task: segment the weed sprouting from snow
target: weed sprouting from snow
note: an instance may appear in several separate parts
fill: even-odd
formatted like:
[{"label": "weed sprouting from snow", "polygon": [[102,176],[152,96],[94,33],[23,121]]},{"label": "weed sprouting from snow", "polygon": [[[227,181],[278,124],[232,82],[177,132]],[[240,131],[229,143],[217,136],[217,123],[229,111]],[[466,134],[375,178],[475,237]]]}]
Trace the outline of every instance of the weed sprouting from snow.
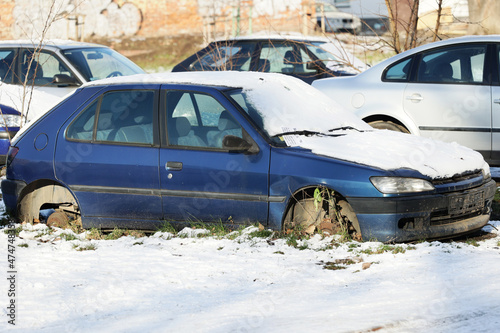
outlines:
[{"label": "weed sprouting from snow", "polygon": [[174,235],[178,232],[177,231],[174,227],[170,222],[165,221],[160,227],[157,231],[165,233],[166,232]]},{"label": "weed sprouting from snow", "polygon": [[274,233],[272,230],[256,230],[258,231],[254,231],[249,234],[250,237],[267,238],[271,237]]},{"label": "weed sprouting from snow", "polygon": [[76,240],[79,239],[76,234],[70,233],[61,233],[60,235],[61,239],[64,239],[66,241]]},{"label": "weed sprouting from snow", "polygon": [[102,233],[99,229],[95,228],[91,228],[88,232],[87,230],[86,239],[91,240],[99,240],[103,239],[103,237]]},{"label": "weed sprouting from snow", "polygon": [[478,244],[477,240],[472,239],[468,239],[464,242],[467,244],[472,246],[479,247],[479,242]]},{"label": "weed sprouting from snow", "polygon": [[97,248],[95,244],[91,243],[86,243],[88,244],[74,244],[73,247],[76,251],[81,251],[96,250]]},{"label": "weed sprouting from snow", "polygon": [[127,231],[126,229],[114,228],[113,231],[106,235],[104,239],[109,240],[115,240],[125,235]]}]

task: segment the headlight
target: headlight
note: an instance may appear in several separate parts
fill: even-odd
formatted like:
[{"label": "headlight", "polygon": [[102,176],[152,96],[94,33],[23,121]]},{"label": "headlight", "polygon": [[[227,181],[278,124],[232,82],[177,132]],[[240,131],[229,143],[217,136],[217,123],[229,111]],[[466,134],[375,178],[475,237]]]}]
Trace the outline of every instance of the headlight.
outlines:
[{"label": "headlight", "polygon": [[434,186],[429,182],[423,179],[414,178],[396,177],[371,177],[370,180],[375,187],[381,192],[385,194],[393,194],[404,193],[421,192],[430,191],[434,190]]},{"label": "headlight", "polygon": [[485,162],[482,169],[482,174],[484,179],[487,179],[491,177],[490,167],[489,167],[488,163]]},{"label": "headlight", "polygon": [[20,127],[21,117],[20,115],[4,114],[0,114],[0,126],[3,127]]}]

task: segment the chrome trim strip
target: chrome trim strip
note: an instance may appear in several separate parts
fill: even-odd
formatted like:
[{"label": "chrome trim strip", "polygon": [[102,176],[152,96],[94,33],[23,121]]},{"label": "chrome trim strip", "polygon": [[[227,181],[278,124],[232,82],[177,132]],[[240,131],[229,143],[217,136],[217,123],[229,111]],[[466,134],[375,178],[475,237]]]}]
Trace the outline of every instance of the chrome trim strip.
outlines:
[{"label": "chrome trim strip", "polygon": [[[469,132],[490,132],[493,130],[490,128],[474,128],[454,127],[442,127],[424,126],[420,126],[419,128],[420,130],[435,131],[448,131]],[[496,131],[495,129],[492,131]]]},{"label": "chrome trim strip", "polygon": [[273,196],[259,195],[235,193],[206,192],[194,191],[149,189],[137,188],[115,187],[81,185],[71,185],[70,190],[77,192],[89,192],[104,193],[121,194],[140,195],[163,196],[180,197],[213,199],[226,200],[254,201],[265,202],[274,202],[281,203],[285,201],[286,197],[284,196]]}]

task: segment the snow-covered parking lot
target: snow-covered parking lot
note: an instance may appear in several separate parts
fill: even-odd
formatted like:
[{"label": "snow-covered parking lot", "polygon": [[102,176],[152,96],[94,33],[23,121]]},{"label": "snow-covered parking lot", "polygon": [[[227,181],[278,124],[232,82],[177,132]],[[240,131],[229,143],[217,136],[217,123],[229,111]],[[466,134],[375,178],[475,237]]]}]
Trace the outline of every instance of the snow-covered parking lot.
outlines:
[{"label": "snow-covered parking lot", "polygon": [[[285,240],[249,236],[258,228],[250,227],[231,237],[198,237],[199,230],[187,229],[175,236],[160,232],[148,237],[123,237],[116,240],[87,240],[84,233],[77,235],[68,230],[51,230],[43,225],[25,226],[16,239],[15,261],[17,273],[15,326],[9,324],[6,277],[2,278],[2,318],[0,331],[29,332],[364,332],[497,332],[500,325],[500,284],[496,281],[500,275],[500,233],[493,226],[482,229],[491,232],[491,238],[476,241],[448,242],[423,242],[412,244],[385,245],[377,242],[336,242],[334,238],[317,235],[292,247]],[[3,230],[0,234],[3,272],[7,272],[7,235]],[[500,221],[490,223],[500,229]]]}]

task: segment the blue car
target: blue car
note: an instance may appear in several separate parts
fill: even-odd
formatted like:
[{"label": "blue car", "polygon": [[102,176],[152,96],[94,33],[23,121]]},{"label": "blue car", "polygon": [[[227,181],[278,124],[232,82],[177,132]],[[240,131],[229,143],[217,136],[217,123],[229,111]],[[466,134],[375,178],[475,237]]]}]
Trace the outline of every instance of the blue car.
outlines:
[{"label": "blue car", "polygon": [[116,227],[153,230],[167,222],[175,225],[196,222],[244,225],[258,222],[272,229],[301,229],[348,233],[355,239],[376,239],[386,242],[448,237],[478,230],[489,221],[492,200],[496,187],[486,163],[479,153],[456,144],[444,143],[397,132],[376,130],[349,113],[333,106],[334,102],[325,95],[302,81],[279,74],[232,72],[193,72],[133,76],[107,79],[86,84],[18,135],[9,152],[6,179],[2,181],[3,198],[8,211],[21,221],[31,222],[39,219],[43,212],[54,212],[45,220],[48,225],[62,226],[72,221],[88,228],[112,229]]},{"label": "blue car", "polygon": [[5,165],[7,155],[10,145],[12,139],[16,134],[19,130],[20,127],[21,113],[11,107],[4,105],[0,105],[0,165]]}]

